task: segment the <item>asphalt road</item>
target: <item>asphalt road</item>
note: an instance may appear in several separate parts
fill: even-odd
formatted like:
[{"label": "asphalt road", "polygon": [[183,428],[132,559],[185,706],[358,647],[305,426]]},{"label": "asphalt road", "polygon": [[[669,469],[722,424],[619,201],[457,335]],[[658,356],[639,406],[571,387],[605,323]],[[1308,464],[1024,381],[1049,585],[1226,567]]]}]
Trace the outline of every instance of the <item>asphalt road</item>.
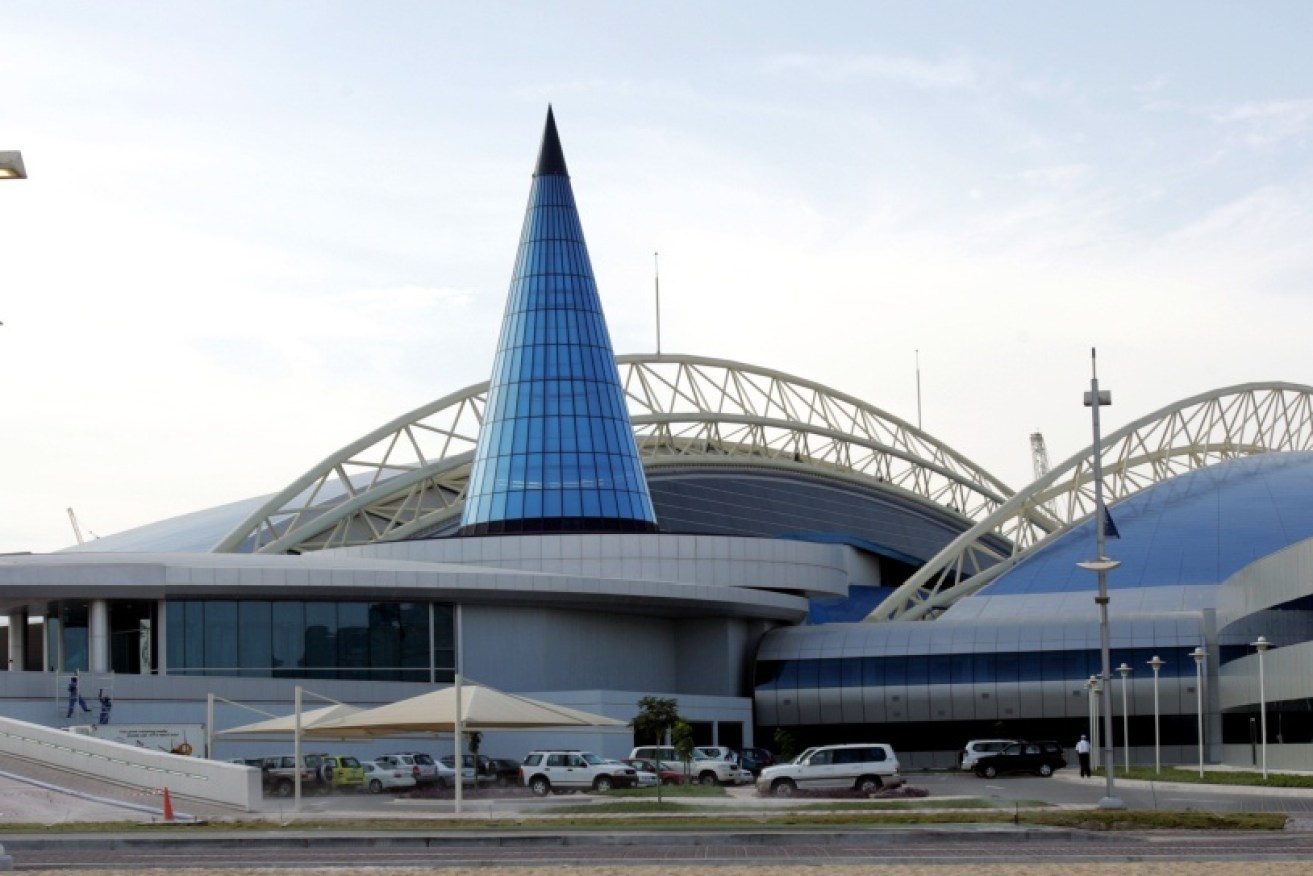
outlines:
[{"label": "asphalt road", "polygon": [[[324,867],[337,869],[486,867],[516,869],[645,864],[696,870],[713,865],[750,864],[759,869],[846,864],[1074,863],[1148,861],[1195,861],[1276,862],[1313,860],[1313,791],[1268,790],[1119,781],[1117,792],[1130,809],[1230,811],[1284,811],[1292,816],[1291,829],[1277,833],[1101,833],[1007,825],[882,827],[817,831],[769,828],[737,830],[687,828],[615,831],[488,830],[478,823],[490,817],[549,812],[558,805],[587,803],[591,794],[537,800],[527,795],[473,794],[464,804],[468,830],[295,831],[297,820],[418,819],[453,815],[452,799],[406,799],[361,794],[307,799],[298,814],[287,800],[268,800],[262,813],[238,814],[174,800],[180,822],[193,815],[210,821],[262,819],[292,827],[266,831],[248,826],[229,832],[193,833],[182,822],[145,835],[7,833],[1,840],[19,870],[86,871],[199,868],[230,872],[275,867]],[[160,821],[158,796],[46,773],[34,765],[0,762],[0,772],[20,767],[23,778],[0,776],[0,812],[6,822]],[[957,773],[912,774],[910,783],[935,797],[990,797],[999,804],[1092,807],[1104,796],[1105,782],[1063,771],[1051,778],[1020,776],[988,780]],[[799,802],[757,797],[752,787],[732,789],[723,805],[767,809],[796,807]]]}]

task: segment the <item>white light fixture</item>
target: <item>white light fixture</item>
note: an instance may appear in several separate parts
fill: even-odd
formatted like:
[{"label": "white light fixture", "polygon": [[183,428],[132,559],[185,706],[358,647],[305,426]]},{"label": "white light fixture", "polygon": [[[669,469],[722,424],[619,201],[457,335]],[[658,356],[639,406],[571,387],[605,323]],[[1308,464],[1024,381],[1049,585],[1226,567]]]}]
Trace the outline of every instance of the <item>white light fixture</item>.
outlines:
[{"label": "white light fixture", "polygon": [[17,151],[0,151],[0,179],[27,179],[27,174],[22,159],[21,152]]},{"label": "white light fixture", "polygon": [[1159,674],[1162,667],[1165,663],[1156,653],[1148,663],[1154,674],[1154,705],[1155,773],[1161,773],[1160,747]]},{"label": "white light fixture", "polygon": [[1261,754],[1262,776],[1264,780],[1268,778],[1266,753],[1267,741],[1264,662],[1264,654],[1271,645],[1264,636],[1260,636],[1250,645],[1257,650],[1259,661],[1260,713]]},{"label": "white light fixture", "polygon": [[1196,661],[1197,679],[1196,687],[1198,723],[1197,731],[1198,735],[1199,775],[1203,779],[1204,773],[1204,727],[1202,694],[1203,682],[1203,667],[1207,654],[1203,646],[1199,646],[1189,655]]},{"label": "white light fixture", "polygon": [[1123,662],[1117,669],[1122,679],[1121,691],[1122,695],[1123,717],[1123,740],[1124,766],[1125,772],[1129,776],[1130,767],[1128,711],[1127,700],[1127,685],[1128,677],[1133,670],[1127,663]]}]

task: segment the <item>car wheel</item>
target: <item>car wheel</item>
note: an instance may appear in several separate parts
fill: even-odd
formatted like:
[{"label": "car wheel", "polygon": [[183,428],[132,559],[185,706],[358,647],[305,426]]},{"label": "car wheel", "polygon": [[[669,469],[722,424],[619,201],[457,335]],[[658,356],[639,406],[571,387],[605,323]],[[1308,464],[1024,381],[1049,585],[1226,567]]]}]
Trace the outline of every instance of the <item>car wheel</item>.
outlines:
[{"label": "car wheel", "polygon": [[500,788],[504,788],[508,787],[510,783],[508,778],[505,776],[498,775],[495,781],[496,787]]},{"label": "car wheel", "polygon": [[378,779],[372,779],[369,784],[369,790],[371,793],[378,794],[382,792],[383,788],[382,782]]},{"label": "car wheel", "polygon": [[603,775],[596,777],[594,784],[594,790],[601,792],[607,792],[613,789],[613,783],[611,777]]},{"label": "car wheel", "polygon": [[779,797],[792,797],[796,790],[796,786],[793,781],[786,779],[776,781],[772,787],[774,796]]},{"label": "car wheel", "polygon": [[535,776],[530,782],[529,786],[532,793],[536,796],[542,797],[546,796],[553,791],[550,781],[545,776]]},{"label": "car wheel", "polygon": [[1049,777],[1053,774],[1053,767],[1049,764],[1042,764],[1037,771],[1040,776]]},{"label": "car wheel", "polygon": [[439,777],[435,783],[438,790],[444,791],[448,789],[448,784],[444,777]]},{"label": "car wheel", "polygon": [[714,772],[706,771],[699,776],[699,783],[705,786],[712,786],[718,784],[718,779]]},{"label": "car wheel", "polygon": [[882,789],[882,782],[878,777],[870,776],[865,776],[858,779],[856,786],[856,790],[866,795],[871,795]]},{"label": "car wheel", "polygon": [[291,780],[281,779],[274,785],[274,792],[276,796],[283,797],[290,797],[294,792],[294,784]]},{"label": "car wheel", "polygon": [[994,778],[998,775],[998,771],[996,767],[992,765],[987,765],[979,772],[986,778]]}]

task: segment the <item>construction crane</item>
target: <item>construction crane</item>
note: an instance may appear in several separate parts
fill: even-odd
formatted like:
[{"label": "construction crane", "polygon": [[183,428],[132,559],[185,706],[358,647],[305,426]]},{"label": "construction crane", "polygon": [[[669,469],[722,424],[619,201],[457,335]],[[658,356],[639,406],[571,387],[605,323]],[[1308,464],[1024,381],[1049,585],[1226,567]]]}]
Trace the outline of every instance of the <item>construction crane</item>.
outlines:
[{"label": "construction crane", "polygon": [[1030,441],[1033,469],[1033,478],[1037,481],[1049,472],[1049,462],[1044,439],[1041,432],[1036,431],[1030,434]]}]

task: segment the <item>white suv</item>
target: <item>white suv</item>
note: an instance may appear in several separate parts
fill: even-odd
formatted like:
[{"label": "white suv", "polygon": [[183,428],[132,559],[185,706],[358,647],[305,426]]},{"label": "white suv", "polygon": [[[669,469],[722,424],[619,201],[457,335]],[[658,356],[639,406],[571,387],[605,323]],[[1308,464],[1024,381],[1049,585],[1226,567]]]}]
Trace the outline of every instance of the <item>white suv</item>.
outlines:
[{"label": "white suv", "polygon": [[[694,748],[694,759],[689,762],[689,772],[694,780],[704,785],[726,784],[735,785],[751,782],[751,773],[741,769],[737,758],[729,748],[711,746]],[[673,746],[642,746],[632,749],[629,759],[645,759],[659,761],[671,769],[684,771],[684,763]],[[727,754],[732,759],[724,759]]]},{"label": "white suv", "polygon": [[785,797],[790,796],[798,789],[839,789],[850,788],[869,795],[886,786],[897,787],[903,784],[897,757],[890,745],[873,743],[825,746],[808,749],[791,762],[764,768],[756,780],[759,793]]},{"label": "white suv", "polygon": [[976,764],[981,757],[998,753],[1018,740],[1009,739],[970,740],[959,753],[960,761],[960,769],[968,771],[973,770]]},{"label": "white suv", "polygon": [[590,752],[570,750],[541,750],[528,753],[521,765],[520,770],[525,785],[537,796],[545,796],[549,793],[567,790],[585,790],[608,791],[614,788],[634,787],[637,782],[637,771],[626,764],[612,762]]}]

